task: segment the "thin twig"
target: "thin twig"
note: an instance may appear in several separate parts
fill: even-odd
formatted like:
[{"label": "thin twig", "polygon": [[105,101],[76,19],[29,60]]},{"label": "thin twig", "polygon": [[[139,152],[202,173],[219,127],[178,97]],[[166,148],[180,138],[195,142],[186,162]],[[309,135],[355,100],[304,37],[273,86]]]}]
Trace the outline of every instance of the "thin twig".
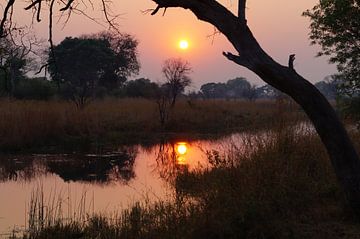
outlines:
[{"label": "thin twig", "polygon": [[41,21],[40,17],[41,11],[41,5],[42,1],[40,0],[38,4],[37,15],[37,21],[40,22]]}]

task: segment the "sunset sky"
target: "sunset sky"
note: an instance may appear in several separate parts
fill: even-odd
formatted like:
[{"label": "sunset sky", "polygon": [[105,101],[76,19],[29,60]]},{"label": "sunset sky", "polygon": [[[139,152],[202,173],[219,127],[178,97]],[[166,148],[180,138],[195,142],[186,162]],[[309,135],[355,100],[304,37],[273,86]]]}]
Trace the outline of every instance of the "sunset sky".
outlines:
[{"label": "sunset sky", "polygon": [[[225,59],[222,55],[222,51],[229,51],[234,52],[233,48],[222,35],[211,36],[214,32],[214,28],[209,24],[198,21],[191,12],[187,10],[170,8],[163,17],[161,11],[154,17],[141,11],[157,7],[151,0],[118,0],[111,7],[114,13],[120,14],[118,21],[121,31],[134,35],[139,41],[139,53],[141,65],[141,71],[137,77],[146,77],[154,81],[162,81],[161,66],[165,59],[172,57],[180,57],[190,62],[193,68],[193,72],[191,76],[193,83],[191,90],[196,90],[203,84],[207,82],[224,82],[238,76],[243,76],[247,78],[253,83],[259,85],[264,84],[253,73]],[[335,66],[328,64],[326,58],[314,58],[319,46],[310,46],[308,38],[308,19],[301,16],[302,12],[314,6],[318,0],[274,0],[270,1],[248,0],[247,18],[249,25],[255,36],[266,51],[277,61],[286,65],[290,54],[296,53],[295,69],[308,80],[312,82],[320,81],[326,76],[336,72]],[[82,34],[94,33],[106,29],[82,16],[74,15],[63,29],[63,24],[58,24],[54,30],[54,37],[56,44],[66,36],[78,36]],[[43,38],[47,38],[47,12],[43,12],[42,22],[34,24],[37,34]],[[98,9],[100,2],[93,0],[95,11],[91,10],[90,3],[86,11],[89,15],[98,17],[102,14]],[[237,0],[223,0],[219,1],[233,11],[237,10]],[[18,4],[21,13],[17,15],[18,21],[25,23],[30,21],[29,15],[25,13]],[[189,43],[189,49],[181,50],[178,46],[180,39],[187,39]],[[84,10],[84,6],[79,6]]]}]

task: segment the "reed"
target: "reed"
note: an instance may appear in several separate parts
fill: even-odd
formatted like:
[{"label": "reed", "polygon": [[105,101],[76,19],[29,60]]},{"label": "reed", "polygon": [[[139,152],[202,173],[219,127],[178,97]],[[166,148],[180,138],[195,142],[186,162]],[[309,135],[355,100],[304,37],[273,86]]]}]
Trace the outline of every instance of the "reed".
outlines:
[{"label": "reed", "polygon": [[182,100],[178,101],[171,113],[168,123],[161,128],[155,101],[140,99],[108,99],[95,101],[83,110],[78,110],[73,104],[63,101],[18,101],[0,100],[0,109],[2,113],[0,117],[0,151],[5,152],[14,152],[65,151],[84,150],[88,151],[107,146],[126,144],[149,143],[158,139],[159,134],[185,135],[189,138],[201,135],[223,134],[248,130],[265,129],[275,121],[280,110],[290,119],[301,117],[302,113],[295,105],[279,103],[272,101],[265,101],[249,102],[245,101],[205,100],[188,101]]},{"label": "reed", "polygon": [[[351,217],[342,192],[338,185],[325,150],[320,140],[309,126],[302,124],[293,127],[282,120],[278,120],[278,124],[260,137],[249,137],[242,142],[241,147],[237,144],[229,145],[229,151],[225,153],[214,151],[208,151],[208,158],[213,167],[179,174],[174,182],[176,194],[172,200],[153,203],[135,203],[132,207],[112,215],[94,215],[74,223],[67,222],[58,223],[54,220],[47,226],[37,230],[36,238],[93,238],[223,238],[350,238],[359,238],[360,228],[357,221]],[[360,144],[360,133],[353,132],[352,136],[358,147]]]}]

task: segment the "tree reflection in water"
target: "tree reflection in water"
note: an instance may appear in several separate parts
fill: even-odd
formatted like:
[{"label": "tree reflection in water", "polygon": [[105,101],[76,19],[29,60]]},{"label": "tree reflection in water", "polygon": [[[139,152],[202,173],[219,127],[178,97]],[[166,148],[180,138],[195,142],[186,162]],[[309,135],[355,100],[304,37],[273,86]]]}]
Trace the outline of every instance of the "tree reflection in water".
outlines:
[{"label": "tree reflection in water", "polygon": [[104,184],[115,182],[119,182],[126,183],[135,177],[134,169],[133,168],[136,156],[136,150],[133,148],[126,148],[120,152],[102,155],[81,155],[69,157],[59,161],[47,161],[47,167],[49,172],[56,174],[66,182],[71,181],[76,181],[93,183]]},{"label": "tree reflection in water", "polygon": [[[163,141],[159,146],[158,151],[156,157],[156,163],[157,165],[156,170],[159,173],[160,177],[171,183],[175,183],[176,178],[179,174],[183,174],[188,172],[189,168],[189,164],[187,160],[186,155],[187,147],[189,147],[188,143],[182,142],[167,142]],[[179,150],[179,146],[182,148]]]},{"label": "tree reflection in water", "polygon": [[0,182],[15,181],[23,181],[28,182],[48,173],[56,174],[66,182],[72,181],[76,182],[76,181],[92,183],[105,184],[112,182],[119,182],[126,183],[135,177],[134,168],[134,163],[137,152],[134,148],[129,147],[119,150],[121,151],[115,153],[102,155],[43,155],[23,156],[15,158],[0,158]]},{"label": "tree reflection in water", "polygon": [[42,174],[46,171],[43,166],[43,165],[36,163],[33,157],[28,157],[23,156],[19,157],[6,158],[4,157],[0,158],[0,182],[15,181],[30,181],[35,178],[40,174]]}]

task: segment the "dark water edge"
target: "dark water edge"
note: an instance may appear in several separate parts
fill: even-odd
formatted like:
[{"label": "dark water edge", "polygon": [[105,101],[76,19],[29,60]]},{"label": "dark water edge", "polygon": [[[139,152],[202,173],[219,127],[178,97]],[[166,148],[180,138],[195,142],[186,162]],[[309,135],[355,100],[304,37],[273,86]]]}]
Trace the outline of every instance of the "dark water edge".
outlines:
[{"label": "dark water edge", "polygon": [[114,133],[110,135],[100,136],[70,136],[52,141],[42,142],[34,142],[30,145],[24,145],[20,146],[16,145],[4,145],[0,146],[0,156],[19,154],[52,154],[75,153],[90,153],[101,154],[116,151],[121,146],[130,146],[139,145],[143,147],[153,147],[154,145],[171,142],[181,141],[210,140],[218,140],[235,133],[252,132],[258,131],[260,129],[250,130],[252,131],[236,129],[232,130],[216,131],[208,133],[186,132],[181,133],[177,132],[155,132],[151,133],[137,132],[128,132]]}]

